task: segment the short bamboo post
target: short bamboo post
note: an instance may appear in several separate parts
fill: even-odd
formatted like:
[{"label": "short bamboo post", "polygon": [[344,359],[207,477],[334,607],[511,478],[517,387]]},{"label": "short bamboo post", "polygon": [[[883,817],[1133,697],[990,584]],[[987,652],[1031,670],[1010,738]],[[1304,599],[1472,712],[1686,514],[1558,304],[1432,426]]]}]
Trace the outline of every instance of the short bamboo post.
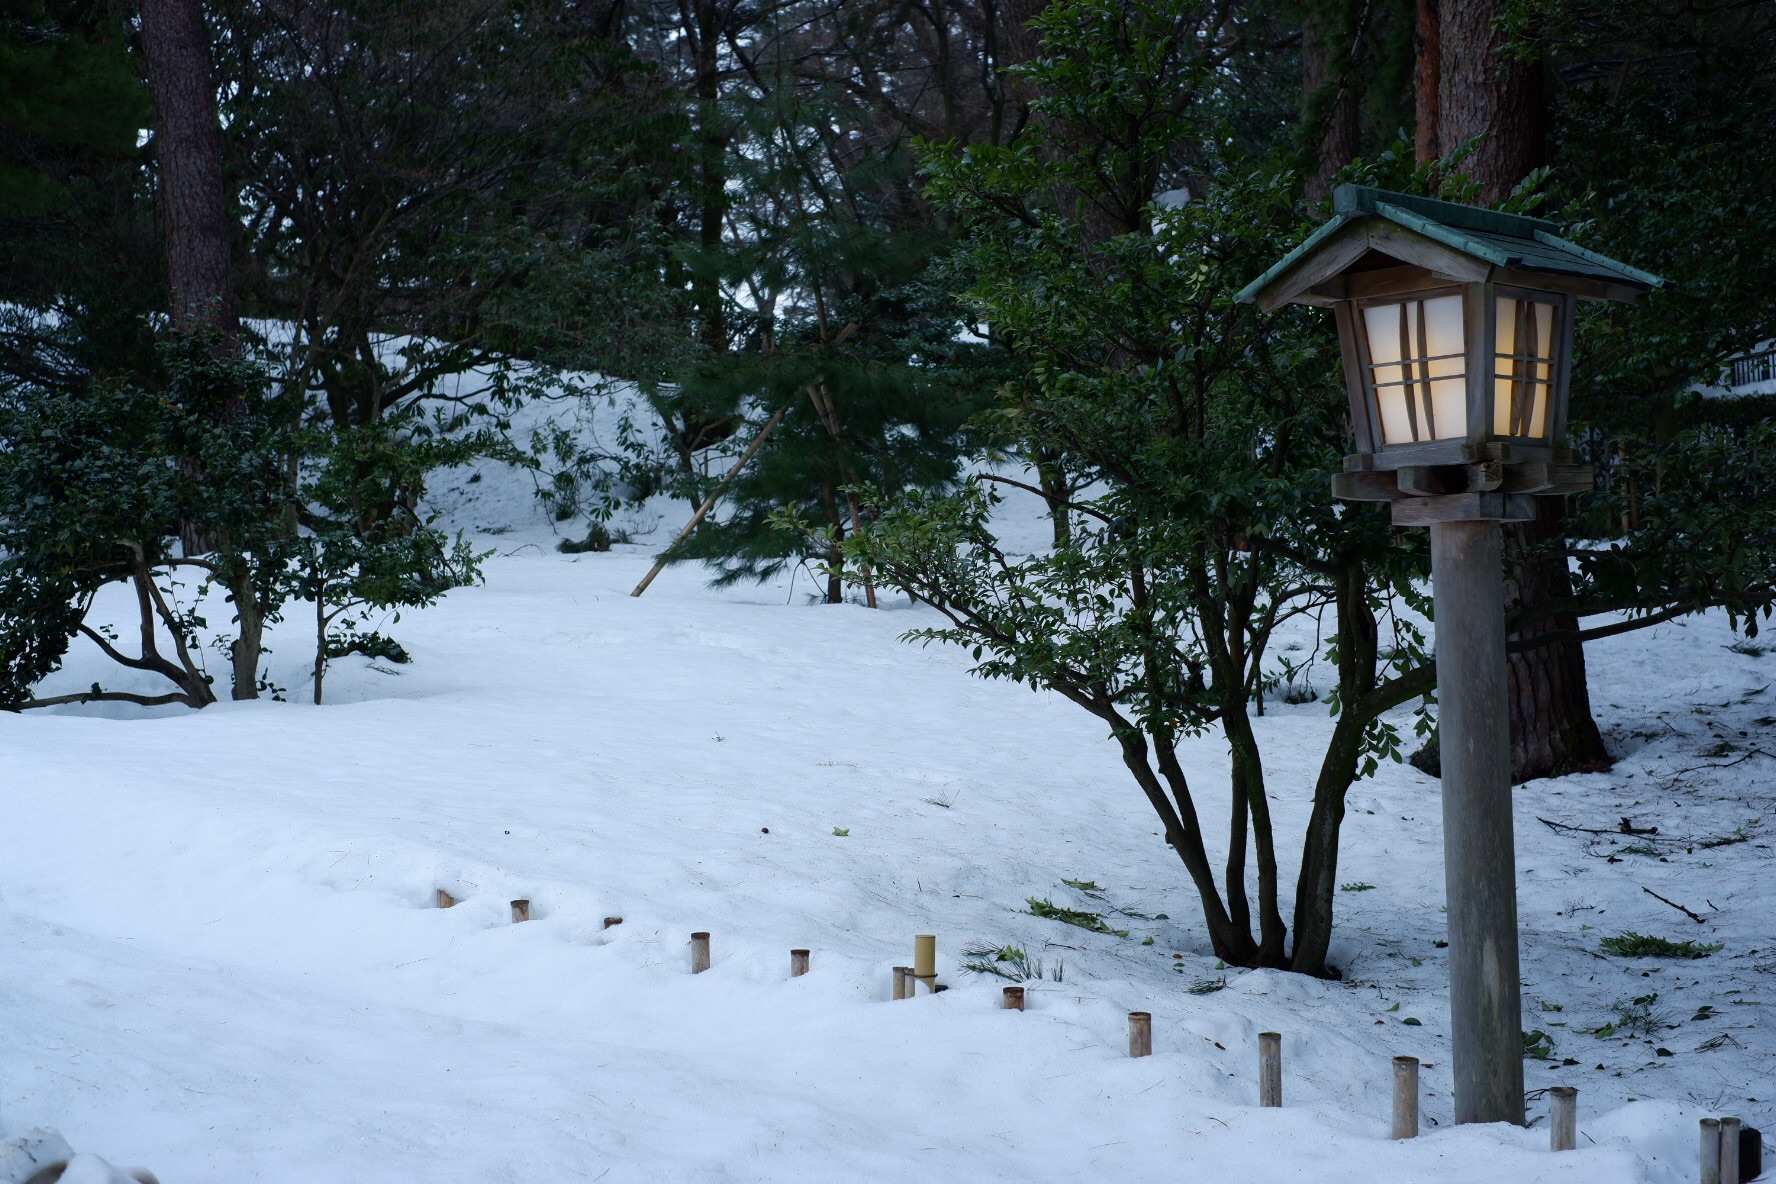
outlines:
[{"label": "short bamboo post", "polygon": [[1006,1010],[1023,1011],[1025,1002],[1025,989],[1020,986],[1005,986],[1003,990],[1003,998],[1002,1007]]},{"label": "short bamboo post", "polygon": [[702,973],[710,969],[711,962],[710,947],[710,933],[701,931],[691,934],[691,948],[692,974]]},{"label": "short bamboo post", "polygon": [[1554,1152],[1576,1150],[1576,1087],[1557,1086],[1550,1089],[1550,1149]]},{"label": "short bamboo post", "polygon": [[1715,1118],[1705,1118],[1700,1121],[1700,1184],[1721,1184],[1720,1162],[1721,1158],[1721,1123]]},{"label": "short bamboo post", "polygon": [[607,929],[623,923],[623,918],[619,916],[606,916],[603,922],[603,928]]},{"label": "short bamboo post", "polygon": [[527,922],[530,918],[530,899],[515,899],[510,902],[511,916],[513,923]]},{"label": "short bamboo post", "polygon": [[1129,1057],[1145,1057],[1152,1054],[1152,1039],[1151,1014],[1147,1012],[1130,1012],[1128,1016],[1129,1026]]},{"label": "short bamboo post", "polygon": [[1741,1135],[1742,1121],[1735,1117],[1724,1117],[1720,1123],[1720,1172],[1722,1184],[1740,1184],[1741,1179],[1740,1162]]},{"label": "short bamboo post", "polygon": [[[922,982],[928,992],[934,991],[936,987],[936,935],[916,935],[915,940],[913,975],[916,982]],[[916,986],[909,990],[909,994],[916,994]]]},{"label": "short bamboo post", "polygon": [[790,977],[798,977],[808,973],[810,964],[810,949],[791,949],[790,954]]},{"label": "short bamboo post", "polygon": [[910,967],[896,965],[893,969],[893,990],[892,999],[897,1000],[903,1000],[910,997],[912,982]]},{"label": "short bamboo post", "polygon": [[1282,1100],[1281,1034],[1274,1032],[1261,1032],[1258,1037],[1259,1045],[1259,1106],[1264,1107],[1281,1107]]},{"label": "short bamboo post", "polygon": [[1393,1074],[1393,1100],[1391,1138],[1397,1140],[1417,1137],[1420,1132],[1420,1100],[1419,1059],[1409,1056],[1396,1056],[1392,1058]]},{"label": "short bamboo post", "polygon": [[445,889],[437,888],[435,894],[436,907],[440,909],[447,909],[453,907],[457,902],[453,895]]}]

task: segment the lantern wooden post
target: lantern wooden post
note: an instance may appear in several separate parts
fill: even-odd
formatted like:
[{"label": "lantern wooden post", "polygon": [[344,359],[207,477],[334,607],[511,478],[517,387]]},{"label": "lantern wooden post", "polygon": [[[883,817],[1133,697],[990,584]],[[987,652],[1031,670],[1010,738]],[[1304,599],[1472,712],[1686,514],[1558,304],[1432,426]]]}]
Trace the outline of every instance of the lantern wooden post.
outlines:
[{"label": "lantern wooden post", "polygon": [[1500,526],[1496,521],[1450,521],[1431,524],[1444,845],[1456,1122],[1523,1122],[1522,1028],[1508,719],[1508,692]]}]

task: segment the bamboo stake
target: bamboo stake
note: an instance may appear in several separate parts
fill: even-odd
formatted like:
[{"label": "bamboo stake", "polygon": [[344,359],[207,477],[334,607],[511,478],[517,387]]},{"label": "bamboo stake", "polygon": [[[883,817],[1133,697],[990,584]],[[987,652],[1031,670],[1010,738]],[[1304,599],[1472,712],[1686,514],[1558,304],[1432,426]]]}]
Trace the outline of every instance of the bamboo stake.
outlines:
[{"label": "bamboo stake", "polygon": [[1700,1184],[1722,1184],[1720,1166],[1721,1153],[1720,1122],[1712,1117],[1700,1120]]},{"label": "bamboo stake", "polygon": [[1550,1149],[1555,1152],[1574,1150],[1576,1146],[1576,1087],[1557,1086],[1550,1089]]},{"label": "bamboo stake", "polygon": [[1392,1057],[1394,1087],[1391,1137],[1397,1140],[1417,1137],[1420,1132],[1420,1107],[1419,1062],[1417,1058],[1409,1056]]},{"label": "bamboo stake", "polygon": [[[766,423],[738,461],[721,480],[669,545],[664,554],[669,552],[691,534],[713,507],[721,494],[759,450],[781,421],[789,408],[786,404]],[[667,564],[663,558],[657,561],[632,592],[632,597],[640,597]]]},{"label": "bamboo stake", "polygon": [[1015,1010],[1020,1012],[1024,1011],[1025,997],[1025,988],[1018,986],[1005,986],[1003,990],[1002,1008],[1006,1010]]},{"label": "bamboo stake", "polygon": [[810,949],[791,949],[790,954],[790,977],[799,977],[808,973],[810,966]]},{"label": "bamboo stake", "polygon": [[710,934],[706,932],[695,932],[691,936],[692,974],[706,972],[711,966],[710,943]]},{"label": "bamboo stake", "polygon": [[604,918],[603,927],[607,929],[623,923],[623,918],[619,916],[608,916]]},{"label": "bamboo stake", "polygon": [[1722,1184],[1740,1184],[1741,1179],[1740,1162],[1740,1142],[1742,1121],[1735,1117],[1725,1117],[1720,1122],[1720,1172]]},{"label": "bamboo stake", "polygon": [[526,899],[515,899],[510,902],[512,922],[517,923],[527,922],[530,918],[530,901]]},{"label": "bamboo stake", "polygon": [[444,889],[438,887],[435,894],[436,907],[440,909],[447,909],[453,907],[457,902],[451,893]]},{"label": "bamboo stake", "polygon": [[893,990],[892,999],[897,1000],[904,1000],[911,996],[913,983],[911,967],[897,966],[893,968]]},{"label": "bamboo stake", "polygon": [[1259,1106],[1264,1107],[1280,1107],[1282,1103],[1281,1050],[1281,1034],[1274,1032],[1261,1032],[1258,1037],[1259,1045]]},{"label": "bamboo stake", "polygon": [[[935,935],[916,935],[915,941],[913,977],[924,984],[928,992],[936,990],[936,980],[935,957],[936,956]],[[909,995],[916,993],[913,989],[909,989]]]},{"label": "bamboo stake", "polygon": [[1134,1058],[1150,1056],[1152,1052],[1151,1014],[1147,1012],[1130,1012],[1128,1016],[1129,1026],[1129,1055]]}]

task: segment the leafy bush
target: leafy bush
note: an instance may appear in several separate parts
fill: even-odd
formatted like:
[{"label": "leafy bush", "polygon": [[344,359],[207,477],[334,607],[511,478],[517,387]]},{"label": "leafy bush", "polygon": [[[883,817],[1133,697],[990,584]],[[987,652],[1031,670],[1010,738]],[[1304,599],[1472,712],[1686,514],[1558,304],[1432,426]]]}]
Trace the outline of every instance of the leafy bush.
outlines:
[{"label": "leafy bush", "polygon": [[1106,922],[1102,914],[1059,906],[1047,899],[1027,898],[1027,912],[1036,917],[1055,920],[1090,931],[1124,937],[1129,936],[1129,931],[1113,929]]},{"label": "leafy bush", "polygon": [[1723,942],[1700,944],[1692,940],[1676,941],[1627,931],[1619,935],[1601,939],[1601,948],[1605,953],[1623,957],[1656,957],[1690,959],[1699,959],[1707,957],[1723,948]]}]

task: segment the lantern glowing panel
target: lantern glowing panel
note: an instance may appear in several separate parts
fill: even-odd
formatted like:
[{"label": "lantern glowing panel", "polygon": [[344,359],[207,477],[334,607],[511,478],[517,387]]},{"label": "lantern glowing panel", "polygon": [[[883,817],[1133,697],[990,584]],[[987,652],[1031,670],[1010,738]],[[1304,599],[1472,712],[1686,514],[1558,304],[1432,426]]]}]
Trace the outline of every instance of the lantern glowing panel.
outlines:
[{"label": "lantern glowing panel", "polygon": [[1461,437],[1467,432],[1464,312],[1462,295],[1450,294],[1398,302],[1373,304],[1361,309],[1368,348],[1368,382],[1384,444],[1400,444]]},{"label": "lantern glowing panel", "polygon": [[1500,296],[1496,301],[1494,384],[1494,435],[1541,439],[1547,436],[1553,372],[1555,304],[1540,300]]}]

